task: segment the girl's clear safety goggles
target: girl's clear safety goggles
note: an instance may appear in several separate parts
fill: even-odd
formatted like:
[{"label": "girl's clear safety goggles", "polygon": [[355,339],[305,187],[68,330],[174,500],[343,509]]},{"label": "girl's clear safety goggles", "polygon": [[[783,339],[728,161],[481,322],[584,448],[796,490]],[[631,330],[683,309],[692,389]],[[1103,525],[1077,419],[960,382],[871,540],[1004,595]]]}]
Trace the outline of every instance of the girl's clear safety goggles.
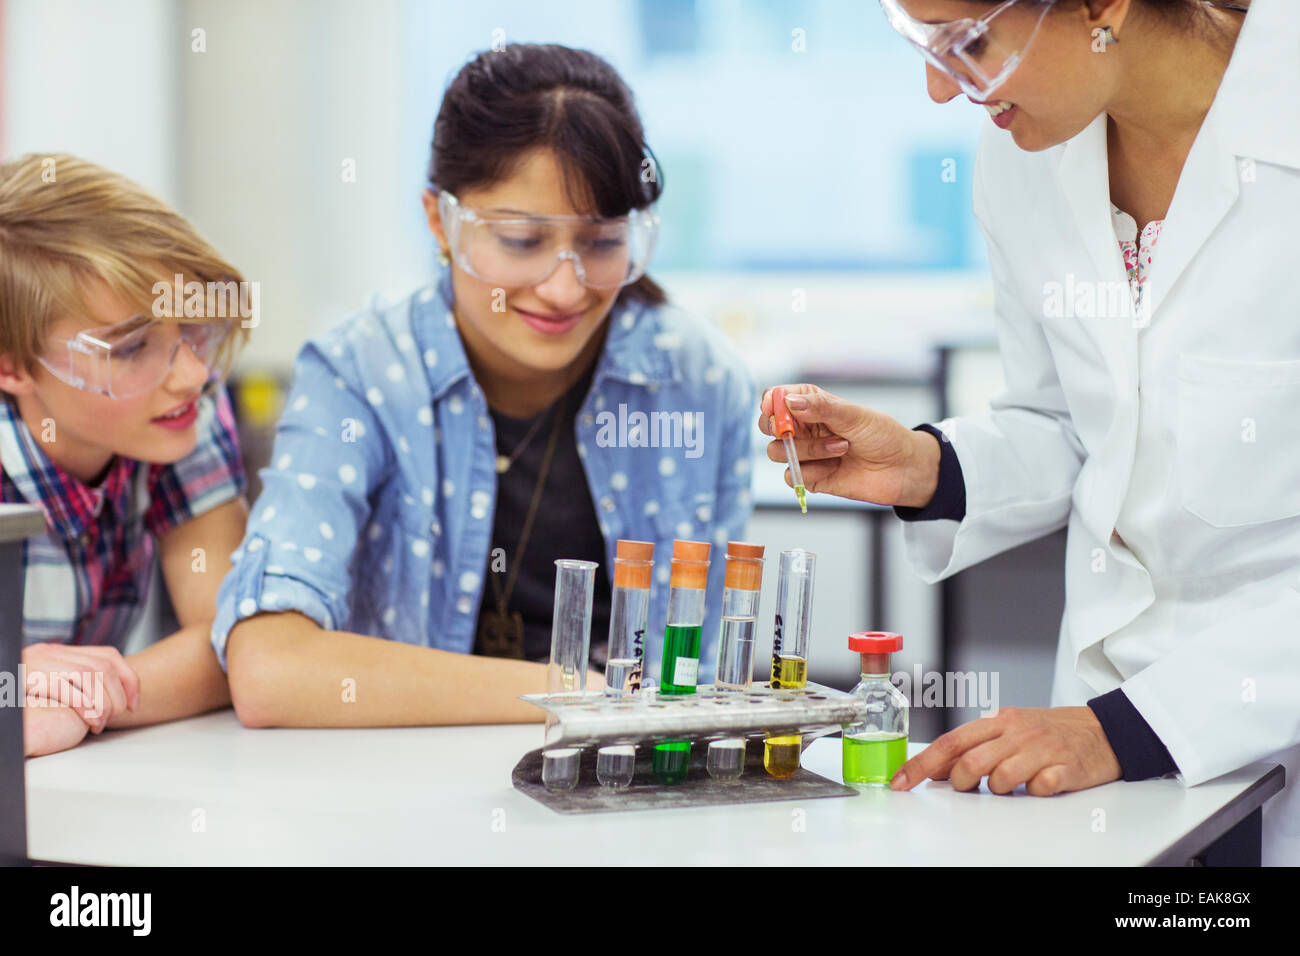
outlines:
[{"label": "girl's clear safety goggles", "polygon": [[182,345],[186,345],[209,370],[211,382],[221,377],[216,363],[222,346],[233,330],[234,320],[218,320],[190,323],[157,320],[143,314],[114,325],[84,330],[69,339],[54,339],[52,344],[65,346],[66,351],[54,358],[38,357],[38,361],[58,379],[76,388],[118,399],[132,398],[148,392],[166,380]]},{"label": "girl's clear safety goggles", "polygon": [[459,268],[480,280],[506,288],[531,287],[545,281],[564,261],[571,261],[580,282],[588,288],[608,290],[630,284],[645,274],[657,237],[659,218],[652,210],[632,210],[624,217],[604,218],[573,215],[537,216],[516,216],[486,212],[464,207],[454,195],[444,190],[438,194],[439,210],[451,257]]},{"label": "girl's clear safety goggles", "polygon": [[[891,26],[921,52],[927,61],[954,80],[967,95],[976,100],[985,101],[1005,82],[1021,61],[1055,0],[1006,0],[978,19],[967,18],[943,23],[926,23],[912,18],[904,9],[902,0],[879,0]],[[1040,9],[1018,11],[1024,15],[1001,16],[1013,7],[1030,5]]]}]

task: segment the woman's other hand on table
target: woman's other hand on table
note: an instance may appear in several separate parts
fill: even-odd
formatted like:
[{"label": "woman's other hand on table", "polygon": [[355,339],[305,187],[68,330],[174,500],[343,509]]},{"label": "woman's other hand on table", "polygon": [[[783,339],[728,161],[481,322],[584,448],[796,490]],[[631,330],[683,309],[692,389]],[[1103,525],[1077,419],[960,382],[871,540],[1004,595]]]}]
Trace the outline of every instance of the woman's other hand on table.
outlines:
[{"label": "woman's other hand on table", "polygon": [[975,790],[985,776],[991,792],[1005,795],[1024,783],[1029,795],[1046,796],[1098,786],[1121,778],[1121,767],[1095,714],[1088,706],[1047,708],[1001,708],[995,715],[978,718],[940,736],[923,751],[903,764],[891,785],[894,790],[908,790],[926,778],[949,781],[955,790]]}]

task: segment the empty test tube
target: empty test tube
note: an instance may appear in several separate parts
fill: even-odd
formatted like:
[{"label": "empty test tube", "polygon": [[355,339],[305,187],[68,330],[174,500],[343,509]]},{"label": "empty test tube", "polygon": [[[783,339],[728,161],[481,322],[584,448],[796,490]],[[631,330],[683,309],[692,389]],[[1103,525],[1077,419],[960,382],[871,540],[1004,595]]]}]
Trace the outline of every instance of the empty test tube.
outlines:
[{"label": "empty test tube", "polygon": [[590,643],[590,632],[594,591],[594,573],[598,565],[594,562],[566,559],[555,560],[556,573],[551,652],[548,668],[548,693],[568,693],[585,691]]},{"label": "empty test tube", "polygon": [[580,748],[566,747],[544,750],[542,756],[542,783],[548,791],[561,792],[573,790],[578,783],[581,754]]},{"label": "empty test tube", "polygon": [[726,557],[725,586],[723,596],[721,629],[718,644],[714,683],[716,688],[728,691],[743,691],[749,689],[752,679],[753,653],[762,578],[764,546],[737,542],[729,542]]},{"label": "empty test tube", "polygon": [[641,687],[654,549],[653,542],[618,540],[616,546],[616,556],[611,601],[608,653],[605,675],[605,693],[607,697],[618,698],[638,693]]},{"label": "empty test tube", "polygon": [[597,751],[596,777],[599,783],[608,790],[619,791],[628,788],[633,781],[635,769],[636,753],[635,745],[613,745],[602,747]]}]

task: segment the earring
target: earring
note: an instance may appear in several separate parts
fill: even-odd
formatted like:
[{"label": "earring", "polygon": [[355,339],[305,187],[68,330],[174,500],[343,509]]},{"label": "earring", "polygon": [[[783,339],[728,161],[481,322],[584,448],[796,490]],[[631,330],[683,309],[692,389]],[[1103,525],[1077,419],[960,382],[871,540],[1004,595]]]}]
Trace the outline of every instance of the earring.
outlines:
[{"label": "earring", "polygon": [[1101,27],[1101,37],[1103,47],[1108,47],[1118,43],[1118,38],[1114,36],[1110,26]]},{"label": "earring", "polygon": [[448,266],[450,263],[450,259],[447,251],[443,247],[439,246],[436,255],[437,260],[441,266]]}]

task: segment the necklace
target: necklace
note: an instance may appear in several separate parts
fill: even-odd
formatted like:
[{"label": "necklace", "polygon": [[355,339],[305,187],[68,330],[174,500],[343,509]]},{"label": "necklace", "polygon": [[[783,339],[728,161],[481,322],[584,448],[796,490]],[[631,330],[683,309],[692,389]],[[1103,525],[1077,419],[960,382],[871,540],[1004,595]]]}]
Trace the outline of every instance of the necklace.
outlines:
[{"label": "necklace", "polygon": [[555,406],[556,412],[538,477],[516,548],[507,573],[504,588],[497,570],[490,569],[489,574],[496,602],[496,610],[484,610],[480,616],[475,652],[483,655],[520,659],[524,657],[525,630],[521,612],[509,610],[509,603],[541,500],[560,432],[565,420],[568,403],[562,398]]},{"label": "necklace", "polygon": [[508,456],[498,453],[495,460],[495,470],[498,475],[504,475],[509,469],[531,439],[547,416],[543,413],[539,414],[525,435]]}]

